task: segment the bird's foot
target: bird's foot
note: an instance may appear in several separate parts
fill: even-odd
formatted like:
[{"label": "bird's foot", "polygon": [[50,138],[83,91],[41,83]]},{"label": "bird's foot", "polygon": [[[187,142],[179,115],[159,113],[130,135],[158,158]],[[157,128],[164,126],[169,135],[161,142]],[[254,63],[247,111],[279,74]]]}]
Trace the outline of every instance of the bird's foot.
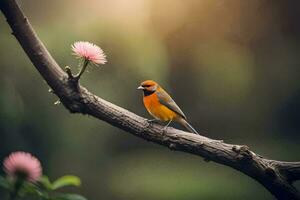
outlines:
[{"label": "bird's foot", "polygon": [[157,122],[159,120],[155,119],[147,119],[147,122],[150,123]]},{"label": "bird's foot", "polygon": [[159,120],[155,119],[146,119],[146,120],[148,124],[147,126],[149,127],[150,126],[154,124],[152,123],[158,123]]},{"label": "bird's foot", "polygon": [[169,122],[168,124],[164,126],[162,130],[163,130],[163,133],[166,133],[170,124]]},{"label": "bird's foot", "polygon": [[164,126],[162,130],[163,130],[163,134],[164,133],[168,130],[167,129],[172,121],[171,119],[167,124],[167,125]]},{"label": "bird's foot", "polygon": [[168,126],[164,126],[162,129],[164,135],[167,131]]}]

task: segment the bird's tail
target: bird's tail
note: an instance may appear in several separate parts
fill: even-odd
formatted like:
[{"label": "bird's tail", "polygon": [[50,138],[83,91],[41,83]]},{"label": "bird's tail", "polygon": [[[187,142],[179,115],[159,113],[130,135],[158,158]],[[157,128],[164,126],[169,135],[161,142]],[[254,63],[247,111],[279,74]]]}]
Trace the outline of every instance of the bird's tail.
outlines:
[{"label": "bird's tail", "polygon": [[182,118],[177,121],[182,125],[188,130],[193,133],[196,134],[200,135],[186,120]]}]

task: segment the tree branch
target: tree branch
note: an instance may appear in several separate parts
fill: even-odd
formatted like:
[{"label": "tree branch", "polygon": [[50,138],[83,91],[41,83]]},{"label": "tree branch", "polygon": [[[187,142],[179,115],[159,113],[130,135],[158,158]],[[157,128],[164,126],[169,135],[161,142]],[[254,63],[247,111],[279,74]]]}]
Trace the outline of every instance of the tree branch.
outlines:
[{"label": "tree branch", "polygon": [[288,182],[293,183],[295,181],[300,180],[300,162],[277,162],[276,167],[286,178]]},{"label": "tree branch", "polygon": [[146,119],[104,100],[97,96],[91,93],[85,88],[79,85],[72,75],[70,69],[66,67],[67,73],[62,70],[49,53],[37,36],[29,22],[20,9],[15,0],[0,0],[0,8],[12,30],[14,35],[36,68],[46,81],[63,104],[70,112],[86,114],[93,116],[136,136],[155,143],[168,147],[173,150],[182,151],[201,156],[208,161],[210,160],[233,168],[251,177],[260,183],[274,195],[277,199],[284,200],[300,200],[300,194],[291,183],[300,179],[300,162],[285,162],[269,160],[262,157],[249,150],[248,146],[227,144],[220,141],[211,139],[172,128],[163,131],[162,126],[152,123],[148,123]]}]

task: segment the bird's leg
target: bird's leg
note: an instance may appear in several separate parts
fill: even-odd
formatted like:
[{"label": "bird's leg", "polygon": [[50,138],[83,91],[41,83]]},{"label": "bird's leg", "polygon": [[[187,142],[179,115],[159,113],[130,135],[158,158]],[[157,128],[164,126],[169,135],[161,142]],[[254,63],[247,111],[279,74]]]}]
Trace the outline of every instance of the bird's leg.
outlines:
[{"label": "bird's leg", "polygon": [[168,124],[164,126],[163,131],[165,131],[172,121],[172,119],[167,123]]}]

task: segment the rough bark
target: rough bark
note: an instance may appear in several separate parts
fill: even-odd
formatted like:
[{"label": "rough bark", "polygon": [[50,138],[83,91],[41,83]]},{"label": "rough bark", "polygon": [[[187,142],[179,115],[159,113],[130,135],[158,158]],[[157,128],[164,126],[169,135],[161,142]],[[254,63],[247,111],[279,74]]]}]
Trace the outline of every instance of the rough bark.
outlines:
[{"label": "rough bark", "polygon": [[278,199],[283,200],[300,200],[300,192],[291,184],[295,181],[300,179],[300,162],[287,162],[271,160],[262,157],[252,152],[246,145],[236,145],[224,143],[223,141],[215,140],[202,136],[193,134],[172,128],[163,130],[161,125],[153,123],[149,123],[146,119],[104,100],[90,92],[79,84],[77,79],[73,77],[69,68],[66,68],[66,73],[62,70],[49,53],[34,31],[29,22],[15,1],[16,0],[0,0],[0,8],[12,30],[12,34],[15,36],[35,67],[46,81],[63,104],[71,113],[78,113],[87,114],[107,122],[112,125],[143,139],[162,145],[174,150],[186,152],[203,157],[207,161],[213,161],[233,168],[247,175],[260,183]]}]

